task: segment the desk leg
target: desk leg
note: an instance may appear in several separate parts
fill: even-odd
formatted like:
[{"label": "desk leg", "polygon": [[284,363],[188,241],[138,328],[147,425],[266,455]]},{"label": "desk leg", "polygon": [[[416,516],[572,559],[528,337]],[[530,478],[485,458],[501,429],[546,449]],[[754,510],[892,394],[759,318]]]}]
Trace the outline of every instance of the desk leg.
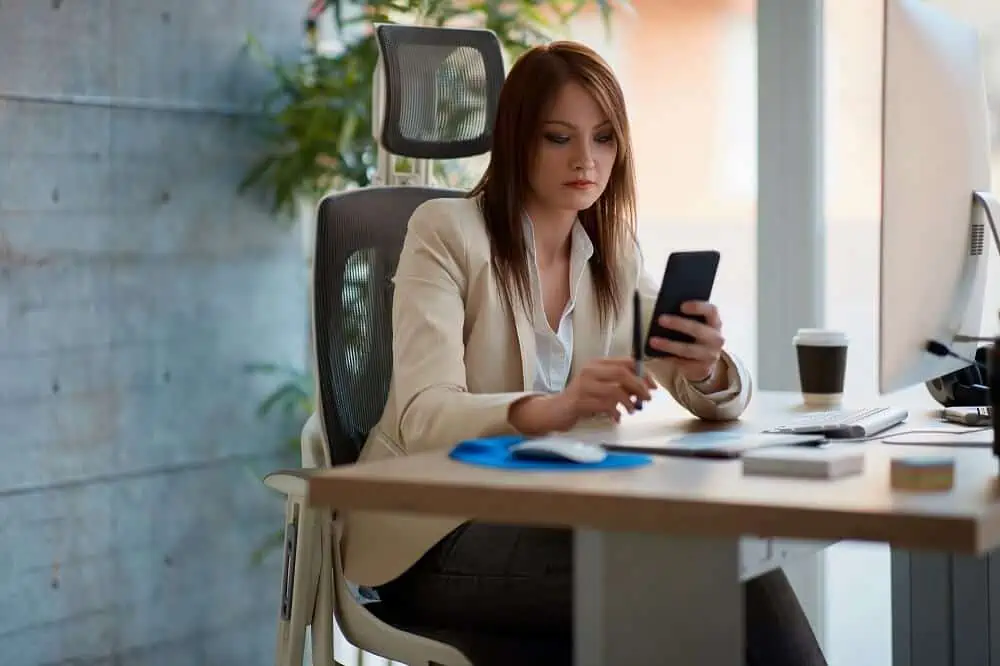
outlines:
[{"label": "desk leg", "polygon": [[892,602],[893,666],[1000,666],[1000,624],[995,621],[1000,603],[1000,554],[978,557],[932,552],[910,552],[893,549],[892,554]]},{"label": "desk leg", "polygon": [[742,666],[744,659],[743,591],[738,576],[740,561],[739,540],[677,537],[669,535],[577,530],[575,537],[575,621],[575,666],[618,666],[624,664],[656,664]]}]

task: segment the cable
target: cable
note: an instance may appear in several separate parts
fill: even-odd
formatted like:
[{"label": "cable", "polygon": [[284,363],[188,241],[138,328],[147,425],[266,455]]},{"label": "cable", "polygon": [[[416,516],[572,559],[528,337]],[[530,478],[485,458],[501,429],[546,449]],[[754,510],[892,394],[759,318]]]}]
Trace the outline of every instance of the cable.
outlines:
[{"label": "cable", "polygon": [[990,194],[978,191],[973,193],[973,200],[980,205],[984,212],[993,237],[996,249],[1000,253],[1000,232],[998,232],[997,221],[994,217],[992,203],[995,203],[995,198]]},{"label": "cable", "polygon": [[[995,248],[1000,255],[1000,230],[998,230],[998,221],[995,217],[993,204],[997,202],[992,193],[976,191],[972,195],[974,208],[977,204],[982,210],[986,218],[994,243]],[[940,356],[951,356],[980,367],[985,370],[982,365],[956,355],[946,346],[936,341],[929,341],[927,350],[931,353]],[[954,336],[953,341],[962,343],[971,342],[992,342],[996,339],[992,337],[973,336],[959,334]],[[943,353],[939,353],[930,349],[930,344],[939,345]]]},{"label": "cable", "polygon": [[974,360],[965,357],[954,352],[945,344],[935,340],[928,340],[925,346],[926,351],[938,357],[951,357],[977,367],[985,373],[989,372],[987,366]]},{"label": "cable", "polygon": [[953,337],[953,341],[962,343],[969,342],[993,342],[995,338],[988,336],[970,336],[958,334]]},{"label": "cable", "polygon": [[[993,426],[972,426],[959,429],[957,428],[936,428],[914,429],[891,432],[884,432],[857,438],[839,438],[826,440],[823,444],[838,443],[858,443],[890,439],[901,436],[914,435],[955,435],[960,437],[966,435],[991,430]],[[943,420],[942,423],[948,423]]]},{"label": "cable", "polygon": [[872,436],[873,438],[886,439],[902,436],[911,435],[956,435],[961,436],[991,430],[992,426],[968,427],[961,429],[927,429],[907,430],[879,435]]}]

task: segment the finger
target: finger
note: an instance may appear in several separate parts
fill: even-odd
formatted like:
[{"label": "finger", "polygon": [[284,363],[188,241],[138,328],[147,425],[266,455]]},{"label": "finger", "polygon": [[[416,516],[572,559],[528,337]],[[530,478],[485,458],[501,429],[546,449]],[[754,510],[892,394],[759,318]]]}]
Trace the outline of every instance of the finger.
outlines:
[{"label": "finger", "polygon": [[662,326],[690,336],[710,347],[721,349],[724,342],[721,332],[717,329],[700,321],[679,316],[663,315],[660,320]]},{"label": "finger", "polygon": [[663,338],[654,337],[650,339],[650,343],[653,348],[666,353],[672,354],[683,359],[705,363],[711,363],[716,361],[719,356],[718,350],[713,349],[700,344],[680,342]]},{"label": "finger", "polygon": [[653,349],[682,358],[702,362],[716,361],[721,355],[721,337],[713,344],[709,345],[699,342],[683,342],[660,337],[652,337],[649,344]]},{"label": "finger", "polygon": [[634,373],[634,369],[630,370],[623,370],[619,375],[618,382],[628,394],[630,399],[633,396],[637,396],[643,400],[647,400],[651,399],[650,388],[646,376],[640,377]]},{"label": "finger", "polygon": [[597,415],[606,415],[613,418],[620,415],[617,405],[622,405],[630,414],[634,412],[634,405],[630,405],[631,401],[626,398],[624,400],[618,395],[613,392],[605,394],[598,394],[590,396],[584,403],[584,411]]},{"label": "finger", "polygon": [[609,357],[603,358],[597,360],[595,365],[604,372],[602,376],[609,376],[609,373],[614,373],[619,368],[631,369],[634,373],[636,360],[631,357]]},{"label": "finger", "polygon": [[641,408],[642,403],[651,399],[651,394],[642,381],[634,373],[621,378],[620,382],[616,387],[613,394],[613,399],[623,406],[630,414]]},{"label": "finger", "polygon": [[598,361],[593,370],[592,379],[597,382],[611,382],[625,385],[626,389],[631,395],[639,397],[643,400],[651,400],[651,391],[658,387],[649,371],[643,371],[642,376],[636,374],[635,360],[631,358],[606,358]]},{"label": "finger", "polygon": [[599,412],[609,412],[617,409],[617,405],[623,405],[631,414],[635,407],[630,394],[619,384],[613,381],[593,384],[588,392],[587,396],[593,410]]},{"label": "finger", "polygon": [[638,409],[636,403],[633,392],[628,390],[627,387],[619,385],[612,393],[609,398],[615,401],[615,406],[620,405],[630,414],[634,413]]},{"label": "finger", "polygon": [[719,330],[722,326],[721,318],[718,309],[714,304],[703,301],[687,301],[681,305],[681,311],[686,314],[691,315],[701,316],[705,318],[705,324],[714,329]]},{"label": "finger", "polygon": [[665,320],[664,327],[686,334],[694,338],[696,343],[713,349],[720,350],[724,347],[725,340],[720,331],[698,321],[680,317],[665,315]]},{"label": "finger", "polygon": [[[639,376],[637,372],[636,363],[635,359],[629,358],[610,358],[602,359],[593,369],[592,376],[596,381],[622,383],[628,377],[634,378],[634,384],[642,384],[645,382]],[[649,376],[644,370],[643,376]]]},{"label": "finger", "polygon": [[689,335],[697,339],[704,338],[717,332],[706,324],[696,320],[681,316],[669,315],[663,315],[660,320],[660,325],[666,328]]},{"label": "finger", "polygon": [[602,412],[600,412],[616,423],[621,423],[621,412],[615,406],[609,409]]}]

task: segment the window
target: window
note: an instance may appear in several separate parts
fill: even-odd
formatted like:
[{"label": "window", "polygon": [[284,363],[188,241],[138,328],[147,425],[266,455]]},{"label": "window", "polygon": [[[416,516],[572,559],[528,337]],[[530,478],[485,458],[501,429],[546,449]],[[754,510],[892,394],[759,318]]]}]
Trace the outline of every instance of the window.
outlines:
[{"label": "window", "polygon": [[873,12],[868,0],[840,0],[825,4],[825,149],[827,242],[826,253],[826,317],[828,325],[846,330],[851,340],[850,357],[848,363],[847,390],[853,393],[873,392],[876,386],[877,316],[881,147],[881,52],[882,24],[880,12]]},{"label": "window", "polygon": [[714,297],[724,319],[728,346],[751,366],[755,366],[756,275],[755,254],[756,156],[755,20],[751,5],[741,0],[716,0],[712,2],[664,2],[660,0],[633,0],[634,16],[620,11],[615,17],[611,41],[607,41],[596,15],[579,19],[573,27],[572,37],[590,44],[608,60],[620,78],[628,104],[638,171],[639,234],[649,273],[658,279],[672,250],[716,248],[723,256]]},{"label": "window", "polygon": [[[864,395],[876,389],[878,276],[881,146],[881,12],[873,11],[869,0],[839,0],[825,3],[825,66],[826,274],[826,317],[828,325],[845,330],[851,339],[846,388],[851,393]],[[891,580],[890,549],[882,545],[843,543],[828,549],[826,557],[826,649],[831,664],[891,663]]]}]

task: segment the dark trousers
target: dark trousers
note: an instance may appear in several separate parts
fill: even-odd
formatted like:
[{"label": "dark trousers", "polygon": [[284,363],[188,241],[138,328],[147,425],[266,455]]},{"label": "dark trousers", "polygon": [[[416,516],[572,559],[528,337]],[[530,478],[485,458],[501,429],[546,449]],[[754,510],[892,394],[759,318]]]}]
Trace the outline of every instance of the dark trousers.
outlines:
[{"label": "dark trousers", "polygon": [[[457,632],[478,632],[515,637],[519,642],[538,640],[539,664],[572,664],[572,533],[568,530],[467,523],[442,540],[402,576],[378,588],[379,595],[391,617],[411,626],[447,628]],[[804,613],[783,571],[777,570],[745,583],[746,659],[748,666],[822,666],[827,663]]]}]

